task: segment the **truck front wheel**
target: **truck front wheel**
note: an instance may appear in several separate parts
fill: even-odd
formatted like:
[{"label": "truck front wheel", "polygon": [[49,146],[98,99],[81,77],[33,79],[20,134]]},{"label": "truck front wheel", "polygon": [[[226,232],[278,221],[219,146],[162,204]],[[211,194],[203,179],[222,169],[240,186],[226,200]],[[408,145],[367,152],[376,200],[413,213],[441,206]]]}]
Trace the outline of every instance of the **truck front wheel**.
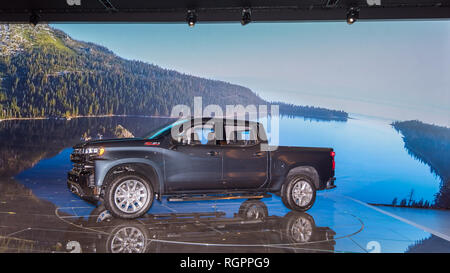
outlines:
[{"label": "truck front wheel", "polygon": [[154,192],[151,183],[144,177],[138,174],[132,173],[122,173],[112,178],[110,182],[107,185],[105,192],[105,206],[111,214],[115,217],[126,219],[132,219],[137,218],[145,214],[152,205],[154,197]]},{"label": "truck front wheel", "polygon": [[313,182],[312,178],[306,175],[302,174],[294,174],[287,177],[287,182],[283,185],[282,194],[282,200],[286,207],[293,210],[300,211],[305,211],[311,208],[315,202],[316,194],[316,189]]}]

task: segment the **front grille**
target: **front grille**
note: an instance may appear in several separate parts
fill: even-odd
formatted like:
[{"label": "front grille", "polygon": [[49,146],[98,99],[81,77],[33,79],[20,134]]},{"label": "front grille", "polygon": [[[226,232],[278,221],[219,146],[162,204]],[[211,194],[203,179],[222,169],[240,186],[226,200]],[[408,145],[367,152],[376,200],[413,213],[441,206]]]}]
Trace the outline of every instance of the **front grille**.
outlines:
[{"label": "front grille", "polygon": [[88,157],[84,152],[83,148],[75,148],[70,156],[70,160],[72,161],[73,165],[72,173],[79,179],[82,177],[81,181],[84,181],[85,185],[92,187],[95,185],[94,176],[94,171],[95,167],[94,166],[94,162],[90,161]]},{"label": "front grille", "polygon": [[83,154],[83,152],[84,152],[82,148],[77,148],[73,150],[73,154],[79,155],[77,154]]},{"label": "front grille", "polygon": [[73,165],[73,169],[77,172],[88,171],[94,168],[94,166],[93,162],[88,161],[86,155],[83,154],[78,151],[82,149],[74,149],[70,157],[71,162],[72,161]]},{"label": "front grille", "polygon": [[74,163],[73,165],[73,169],[78,172],[85,171],[87,171],[92,169],[95,167],[92,165],[88,165],[81,163]]}]

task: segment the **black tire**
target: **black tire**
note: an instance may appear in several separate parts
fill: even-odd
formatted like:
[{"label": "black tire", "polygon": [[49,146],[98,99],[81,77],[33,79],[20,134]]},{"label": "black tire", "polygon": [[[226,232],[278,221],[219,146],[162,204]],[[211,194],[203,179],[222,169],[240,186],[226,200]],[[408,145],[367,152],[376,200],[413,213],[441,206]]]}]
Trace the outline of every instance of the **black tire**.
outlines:
[{"label": "black tire", "polygon": [[241,204],[238,215],[242,218],[248,220],[260,220],[265,219],[268,215],[268,210],[266,205],[262,201],[258,200],[247,200]]},{"label": "black tire", "polygon": [[[111,181],[106,181],[108,182],[105,190],[104,203],[106,209],[110,212],[112,216],[119,218],[126,219],[133,219],[138,218],[145,214],[150,208],[153,202],[154,198],[154,191],[151,183],[143,176],[139,174],[135,173],[123,173],[116,176],[112,177]],[[141,183],[145,189],[147,193],[147,198],[137,211],[122,211],[125,209],[125,205],[121,208],[117,205],[115,201],[117,188],[127,181],[137,181]],[[136,203],[133,204],[136,205]]]},{"label": "black tire", "polygon": [[285,193],[286,183],[282,185],[281,194],[281,198],[283,203],[288,209],[293,210],[293,208],[292,208],[287,200],[287,197]]},{"label": "black tire", "polygon": [[[316,197],[316,188],[314,184],[313,180],[310,176],[303,174],[294,174],[288,176],[286,181],[282,188],[282,200],[285,206],[291,210],[300,211],[306,211],[312,207],[315,201]],[[305,204],[301,205],[296,203],[296,201],[293,195],[293,190],[297,183],[301,181],[306,182],[309,186],[312,192],[312,196],[309,201]]]}]

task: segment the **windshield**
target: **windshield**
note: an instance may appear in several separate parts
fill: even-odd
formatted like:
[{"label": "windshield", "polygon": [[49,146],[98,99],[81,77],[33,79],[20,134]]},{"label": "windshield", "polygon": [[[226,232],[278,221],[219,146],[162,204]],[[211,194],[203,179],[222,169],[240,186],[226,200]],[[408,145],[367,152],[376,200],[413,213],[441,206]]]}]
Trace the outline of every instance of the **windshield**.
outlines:
[{"label": "windshield", "polygon": [[172,121],[144,135],[143,138],[150,139],[155,139],[161,136],[165,135],[170,132],[171,129],[175,126],[183,123],[189,120],[185,119],[182,119],[174,122]]}]

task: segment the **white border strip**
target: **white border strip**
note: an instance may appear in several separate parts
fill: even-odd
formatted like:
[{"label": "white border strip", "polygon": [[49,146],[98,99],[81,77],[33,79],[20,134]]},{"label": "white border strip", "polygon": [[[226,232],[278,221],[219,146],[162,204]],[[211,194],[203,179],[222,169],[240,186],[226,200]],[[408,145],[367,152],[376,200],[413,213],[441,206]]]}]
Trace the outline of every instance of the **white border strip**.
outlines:
[{"label": "white border strip", "polygon": [[396,219],[401,221],[418,228],[448,241],[450,241],[450,236],[447,235],[416,223],[391,213],[383,210],[374,206],[368,204],[362,201],[346,196],[345,197],[353,201],[370,208],[377,211],[381,213],[392,217]]}]

